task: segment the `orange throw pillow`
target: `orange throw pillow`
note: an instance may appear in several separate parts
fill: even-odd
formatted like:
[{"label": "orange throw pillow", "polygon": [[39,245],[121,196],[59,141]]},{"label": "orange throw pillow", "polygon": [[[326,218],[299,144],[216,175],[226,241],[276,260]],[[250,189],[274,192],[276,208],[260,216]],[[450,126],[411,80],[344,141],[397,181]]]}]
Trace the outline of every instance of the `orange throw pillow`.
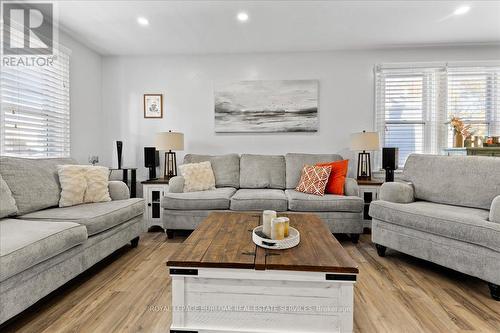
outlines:
[{"label": "orange throw pillow", "polygon": [[297,187],[296,186],[296,191],[311,194],[322,196],[324,195],[325,188],[331,171],[331,166],[315,166],[305,165],[302,171],[301,178]]},{"label": "orange throw pillow", "polygon": [[344,195],[344,190],[345,180],[347,175],[348,169],[348,160],[337,161],[324,163],[319,163],[315,166],[331,166],[331,172],[325,189],[325,193],[330,194]]}]

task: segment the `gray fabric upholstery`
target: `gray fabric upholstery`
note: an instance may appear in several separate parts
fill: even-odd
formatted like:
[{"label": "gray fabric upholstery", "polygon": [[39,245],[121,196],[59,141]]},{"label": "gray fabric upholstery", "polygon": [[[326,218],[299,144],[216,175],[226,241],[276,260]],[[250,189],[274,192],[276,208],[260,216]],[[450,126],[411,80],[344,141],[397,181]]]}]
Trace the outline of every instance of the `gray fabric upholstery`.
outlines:
[{"label": "gray fabric upholstery", "polygon": [[305,165],[313,165],[317,163],[335,161],[342,160],[341,156],[337,154],[313,154],[293,153],[289,153],[285,155],[286,165],[286,189],[293,189],[298,185],[303,167]]},{"label": "gray fabric upholstery", "polygon": [[291,211],[324,212],[361,212],[364,206],[364,202],[360,197],[354,196],[346,196],[326,194],[323,196],[319,196],[288,189],[285,192],[288,199],[288,209]]},{"label": "gray fabric upholstery", "polygon": [[215,178],[216,187],[228,187],[239,188],[240,174],[240,157],[236,154],[231,154],[216,156],[207,155],[187,154],[184,158],[184,164],[191,163],[197,163],[206,161],[210,161],[211,163]]},{"label": "gray fabric upholstery", "polygon": [[489,215],[489,221],[493,222],[500,223],[500,195],[498,195],[493,201],[491,207]]},{"label": "gray fabric upholstery", "polygon": [[[459,271],[496,284],[500,284],[500,253],[488,248],[426,232],[409,228],[391,223],[384,222],[377,219],[372,219],[372,241],[377,244],[383,245],[422,259]],[[390,256],[389,250],[386,255]]]},{"label": "gray fabric upholstery", "polygon": [[57,206],[59,202],[61,189],[60,186],[56,166],[66,164],[75,164],[74,160],[66,158],[33,159],[9,157],[2,156],[0,159],[0,173],[9,187],[16,202],[18,209],[20,215],[46,208]]},{"label": "gray fabric upholstery", "polygon": [[120,181],[109,181],[108,186],[110,196],[112,200],[122,200],[129,199],[130,197],[130,192],[128,187],[124,182]]},{"label": "gray fabric upholstery", "polygon": [[89,236],[102,232],[125,222],[135,217],[142,215],[144,211],[144,200],[139,198],[132,198],[134,199],[118,200],[114,201],[85,204],[75,206],[60,208],[52,208],[31,213],[18,217],[22,219],[33,220],[42,220],[56,223],[62,221],[69,221],[84,225],[87,229],[87,232]]},{"label": "gray fabric upholstery", "polygon": [[91,237],[87,241],[15,275],[0,283],[0,324],[24,310],[48,294],[83,272],[118,249],[128,244],[134,238],[139,236],[146,229],[141,215],[124,223],[106,231]]},{"label": "gray fabric upholstery", "polygon": [[213,190],[202,191],[182,193],[166,193],[161,202],[161,207],[166,209],[181,210],[195,210],[218,209],[228,209],[230,205],[230,197],[236,192],[236,188],[225,187],[227,188],[217,188]]},{"label": "gray fabric upholstery", "polygon": [[500,193],[500,158],[496,157],[474,156],[445,156],[412,154],[407,159],[404,170],[403,177],[414,185],[416,199],[446,204],[486,209],[490,209],[492,200]]},{"label": "gray fabric upholstery", "polygon": [[283,211],[287,211],[287,199],[283,190],[275,189],[239,189],[232,197],[230,206],[231,210],[240,211],[268,210]]},{"label": "gray fabric upholstery", "polygon": [[395,203],[409,203],[414,202],[414,192],[413,185],[407,183],[397,182],[387,182],[381,185],[379,196],[380,200],[388,201]]},{"label": "gray fabric upholstery", "polygon": [[473,208],[453,206],[421,201],[405,204],[393,203],[385,201],[376,201],[371,203],[369,212],[372,217],[379,220],[417,230],[438,235],[445,237],[486,247],[496,251],[500,251],[500,224],[487,221],[489,212],[485,210]]},{"label": "gray fabric upholstery", "polygon": [[344,194],[347,196],[359,196],[359,188],[358,184],[356,180],[352,178],[346,178],[344,188]]},{"label": "gray fabric upholstery", "polygon": [[87,238],[87,233],[84,226],[74,223],[68,222],[54,223],[35,221],[12,219],[2,219],[0,223],[0,282],[39,263],[84,242]]},{"label": "gray fabric upholstery", "polygon": [[284,156],[276,155],[259,155],[243,154],[240,159],[240,188],[257,189],[271,188],[272,189],[285,189],[285,160]]},{"label": "gray fabric upholstery", "polygon": [[184,177],[180,176],[176,176],[169,179],[169,187],[168,185],[169,192],[174,193],[182,193],[184,188],[184,184],[185,182]]},{"label": "gray fabric upholstery", "polygon": [[[363,232],[363,225],[362,212],[314,212],[314,214],[321,218],[321,219],[329,228],[330,232],[335,233],[350,233],[358,234]],[[312,212],[287,212],[287,214],[296,213],[306,213],[310,214]]]},{"label": "gray fabric upholstery", "polygon": [[16,203],[13,197],[9,187],[0,174],[0,218],[7,217],[5,216],[13,215],[17,214],[18,209],[17,208]]}]

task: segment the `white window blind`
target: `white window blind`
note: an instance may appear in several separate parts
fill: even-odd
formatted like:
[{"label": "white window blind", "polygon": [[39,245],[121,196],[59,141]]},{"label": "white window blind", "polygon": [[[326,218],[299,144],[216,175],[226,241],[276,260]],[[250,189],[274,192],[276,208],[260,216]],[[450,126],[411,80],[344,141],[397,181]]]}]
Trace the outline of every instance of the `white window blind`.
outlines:
[{"label": "white window blind", "polygon": [[58,45],[56,58],[51,66],[2,66],[0,84],[1,114],[1,155],[35,157],[66,157],[70,155],[70,121],[69,86],[69,61],[70,51]]},{"label": "white window blind", "polygon": [[[498,67],[451,67],[447,64],[429,66],[401,64],[393,67],[380,65],[375,67],[375,117],[376,129],[380,133],[382,145],[386,147],[399,147],[399,165],[403,166],[409,154],[414,153],[440,153],[443,148],[452,147],[452,132],[448,123],[452,115],[460,117],[466,124],[470,124],[475,135],[500,135],[500,112],[499,108],[500,90],[499,82],[500,72]],[[380,157],[376,164],[381,165]]]},{"label": "white window blind", "polygon": [[[448,118],[455,116],[459,117],[466,123],[471,125],[471,130],[474,135],[484,136],[500,134],[500,113],[498,107],[498,103],[500,96],[500,87],[498,83],[499,70],[494,68],[489,69],[485,68],[450,68],[447,74],[447,98]],[[452,145],[452,131],[448,132],[448,146]]]},{"label": "white window blind", "polygon": [[376,122],[377,130],[381,136],[382,145],[386,147],[399,147],[399,161],[402,166],[410,153],[436,152],[437,133],[432,130],[436,127],[437,117],[437,98],[440,73],[434,69],[429,70],[398,70],[390,71],[380,70],[376,72]]}]

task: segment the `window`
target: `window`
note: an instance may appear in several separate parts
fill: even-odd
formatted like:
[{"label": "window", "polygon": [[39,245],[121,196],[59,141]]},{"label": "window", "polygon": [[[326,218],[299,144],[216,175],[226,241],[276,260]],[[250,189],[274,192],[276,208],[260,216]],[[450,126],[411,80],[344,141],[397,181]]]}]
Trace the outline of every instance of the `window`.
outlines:
[{"label": "window", "polygon": [[391,66],[385,65],[377,66],[375,70],[375,79],[376,93],[375,110],[376,126],[381,136],[382,146],[399,148],[399,165],[403,166],[409,154],[414,153],[440,153],[442,149],[452,145],[452,134],[448,122],[451,116],[458,116],[473,128],[473,135],[492,135],[496,133],[500,134],[500,113],[498,102],[500,94],[498,80],[500,69],[496,67],[475,68],[469,67],[451,67],[446,64],[439,66],[407,66],[397,65]]},{"label": "window", "polygon": [[3,66],[1,71],[0,86],[0,92],[1,108],[0,112],[1,122],[1,155],[32,157],[68,157],[70,153],[70,116],[69,93],[69,52],[60,47],[57,57],[52,66]]}]

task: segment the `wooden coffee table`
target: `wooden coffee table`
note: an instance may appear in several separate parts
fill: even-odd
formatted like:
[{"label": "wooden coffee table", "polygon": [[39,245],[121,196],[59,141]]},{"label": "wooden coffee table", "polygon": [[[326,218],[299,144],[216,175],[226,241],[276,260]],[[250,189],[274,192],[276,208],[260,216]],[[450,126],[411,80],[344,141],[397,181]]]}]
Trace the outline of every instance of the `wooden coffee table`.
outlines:
[{"label": "wooden coffee table", "polygon": [[267,250],[256,246],[252,241],[252,229],[261,223],[260,213],[212,213],[184,242],[179,249],[167,262],[172,280],[172,324],[169,332],[197,332],[209,333],[236,332],[240,333],[275,332],[351,332],[353,328],[353,287],[358,271],[357,265],[318,217],[311,214],[281,214],[289,217],[291,225],[300,231],[301,241],[298,246],[285,250]]}]

